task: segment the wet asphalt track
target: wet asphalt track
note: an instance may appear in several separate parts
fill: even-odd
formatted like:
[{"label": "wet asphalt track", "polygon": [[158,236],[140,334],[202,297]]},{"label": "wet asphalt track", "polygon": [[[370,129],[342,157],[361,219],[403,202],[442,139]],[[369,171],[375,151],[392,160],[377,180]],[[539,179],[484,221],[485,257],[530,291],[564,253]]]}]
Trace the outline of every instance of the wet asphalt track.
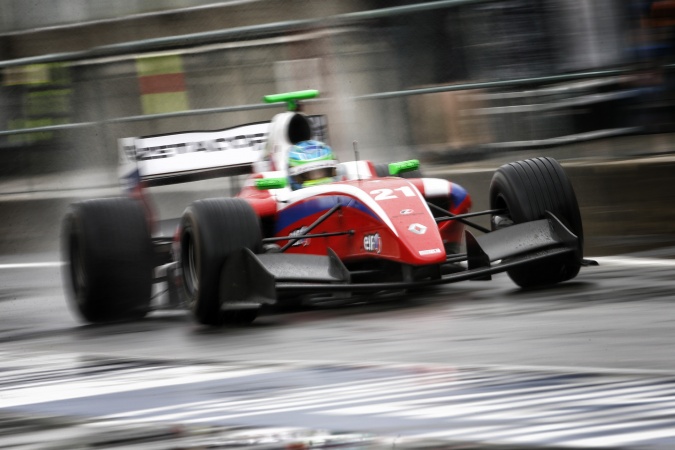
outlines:
[{"label": "wet asphalt track", "polygon": [[[140,323],[99,326],[81,325],[68,309],[62,292],[57,253],[3,257],[0,261],[0,338],[3,342],[0,369],[0,418],[55,418],[88,422],[85,432],[72,424],[55,426],[57,439],[111,427],[180,426],[192,433],[206,426],[220,428],[219,442],[230,442],[229,427],[301,427],[358,433],[341,438],[358,440],[362,446],[390,447],[429,439],[521,445],[588,447],[672,448],[675,441],[675,316],[673,286],[675,248],[633,258],[600,259],[601,266],[584,269],[578,279],[546,290],[520,291],[502,274],[492,280],[458,283],[416,296],[392,296],[376,303],[287,313],[268,312],[249,327],[213,329],[197,326],[185,312],[156,312]],[[3,443],[35,434],[20,432],[0,439]]]},{"label": "wet asphalt track", "polygon": [[[57,250],[59,221],[68,204],[76,198],[115,195],[108,189],[79,191],[61,177],[56,185],[35,186],[37,194],[12,187],[1,203],[0,248],[0,446],[14,448],[155,448],[234,447],[277,448],[297,443],[322,447],[341,444],[354,448],[447,448],[447,442],[463,442],[463,449],[503,444],[511,448],[675,448],[675,314],[674,301],[675,255],[666,207],[672,197],[659,197],[656,205],[627,195],[620,187],[629,185],[631,166],[622,172],[586,171],[575,177],[586,227],[587,256],[626,253],[618,248],[658,248],[645,253],[600,259],[601,266],[587,268],[574,280],[546,290],[519,291],[503,273],[490,281],[463,282],[414,296],[391,296],[374,303],[289,313],[267,312],[250,327],[213,329],[197,326],[185,311],[156,312],[140,323],[93,326],[80,324],[68,309],[62,292]],[[190,200],[222,194],[222,188],[207,193],[182,189],[158,194],[162,217],[178,216]],[[473,193],[477,209],[485,207],[484,193],[491,173],[487,171],[460,180]],[[659,186],[668,185],[674,171],[660,163],[662,174],[646,177]],[[624,216],[618,205],[630,212],[636,229],[613,229]],[[600,183],[615,198],[585,187]]]}]

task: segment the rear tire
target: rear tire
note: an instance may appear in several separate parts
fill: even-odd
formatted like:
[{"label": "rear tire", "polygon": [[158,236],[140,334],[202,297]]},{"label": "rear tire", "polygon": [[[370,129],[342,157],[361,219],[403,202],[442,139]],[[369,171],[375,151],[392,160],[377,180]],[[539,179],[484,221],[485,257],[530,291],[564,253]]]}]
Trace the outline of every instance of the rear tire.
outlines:
[{"label": "rear tire", "polygon": [[138,201],[127,198],[111,198],[82,201],[71,205],[64,219],[62,241],[62,253],[65,264],[63,272],[64,282],[70,304],[84,320],[93,323],[126,320],[137,320],[143,318],[149,310],[153,277],[153,255],[152,242],[144,208]]},{"label": "rear tire", "polygon": [[[564,223],[566,227],[578,237],[577,253],[559,258],[544,261],[509,270],[507,275],[519,286],[525,288],[554,284],[574,278],[579,272],[583,254],[583,228],[578,204],[573,187],[560,164],[555,159],[542,157],[515,162],[501,166],[493,176],[489,193],[491,209],[506,209],[507,213],[498,219],[515,224],[543,219],[546,211],[550,211]],[[493,217],[493,229],[498,227]]]},{"label": "rear tire", "polygon": [[221,269],[229,256],[245,248],[249,249],[256,253],[260,253],[262,245],[262,238],[259,219],[252,207],[245,200],[234,198],[221,198],[200,200],[191,204],[183,214],[181,225],[181,257],[183,283],[190,308],[195,318],[199,323],[207,325],[220,325],[224,323],[250,323],[256,318],[257,310],[234,311],[221,311],[221,302],[219,291]]}]

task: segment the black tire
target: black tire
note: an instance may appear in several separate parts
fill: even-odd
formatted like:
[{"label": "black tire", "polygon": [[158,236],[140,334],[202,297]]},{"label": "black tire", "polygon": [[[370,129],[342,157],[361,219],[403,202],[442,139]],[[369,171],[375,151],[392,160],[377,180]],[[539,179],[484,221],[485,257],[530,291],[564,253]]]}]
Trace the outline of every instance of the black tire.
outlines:
[{"label": "black tire", "polygon": [[258,317],[259,309],[241,309],[239,310],[228,310],[223,313],[223,321],[222,323],[230,325],[241,326],[250,324]]},{"label": "black tire", "polygon": [[253,312],[222,312],[219,291],[221,269],[230,255],[246,247],[257,253],[261,252],[262,238],[259,219],[252,207],[244,199],[230,198],[200,200],[191,204],[184,212],[181,223],[181,257],[183,284],[191,311],[198,322],[207,325],[219,325],[233,321],[250,323],[256,318]]},{"label": "black tire", "polygon": [[[490,205],[491,209],[506,209],[505,218],[516,224],[544,218],[547,210],[560,219],[579,239],[577,253],[559,258],[513,269],[507,272],[510,278],[519,286],[524,288],[548,285],[570,280],[578,274],[583,254],[583,228],[578,203],[572,185],[560,164],[555,159],[542,157],[512,163],[501,166],[493,176],[489,191]],[[495,220],[493,220],[493,230],[495,227]]]},{"label": "black tire", "polygon": [[[377,177],[385,177],[390,176],[389,171],[388,163],[379,163],[374,165]],[[410,171],[406,172],[402,172],[398,177],[402,178],[409,179],[423,178],[423,175],[420,169]]]},{"label": "black tire", "polygon": [[89,200],[72,204],[64,218],[62,240],[62,253],[65,264],[63,274],[69,303],[84,320],[93,323],[127,320],[137,320],[143,318],[149,310],[153,277],[153,250],[149,227],[144,208],[138,201],[128,198],[112,198]]}]

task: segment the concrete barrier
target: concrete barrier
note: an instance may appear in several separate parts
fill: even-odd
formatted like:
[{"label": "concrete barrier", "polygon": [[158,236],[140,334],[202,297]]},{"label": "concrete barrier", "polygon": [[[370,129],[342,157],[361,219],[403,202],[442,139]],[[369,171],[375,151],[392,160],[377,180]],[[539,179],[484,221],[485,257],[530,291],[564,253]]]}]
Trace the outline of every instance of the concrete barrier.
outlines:
[{"label": "concrete barrier", "polygon": [[[581,211],[585,237],[585,255],[599,256],[641,251],[675,245],[675,161],[675,157],[662,157],[614,161],[603,161],[576,163],[562,163],[576,191]],[[430,175],[451,179],[468,189],[472,196],[475,210],[487,209],[489,184],[493,173],[493,167],[480,170],[459,171],[461,170],[440,171],[436,168],[429,171]],[[475,221],[484,225],[490,224],[486,217]]]},{"label": "concrete barrier", "polygon": [[[562,162],[577,194],[581,210],[585,234],[585,255],[600,256],[654,249],[664,246],[675,246],[675,157],[668,156],[627,160],[584,162]],[[111,187],[94,189],[46,191],[30,193],[0,194],[0,255],[4,256],[25,253],[56,252],[59,247],[59,236],[61,220],[71,202],[81,199],[117,195],[120,189]],[[450,179],[464,186],[472,196],[475,210],[489,208],[487,195],[492,174],[501,163],[482,161],[480,165],[448,166],[422,166],[428,176]],[[201,198],[229,195],[230,187],[226,180],[213,181],[202,187],[168,186],[153,192],[155,201],[162,217],[178,217],[191,201]],[[487,217],[474,219],[478,223],[487,226],[489,222]]]}]

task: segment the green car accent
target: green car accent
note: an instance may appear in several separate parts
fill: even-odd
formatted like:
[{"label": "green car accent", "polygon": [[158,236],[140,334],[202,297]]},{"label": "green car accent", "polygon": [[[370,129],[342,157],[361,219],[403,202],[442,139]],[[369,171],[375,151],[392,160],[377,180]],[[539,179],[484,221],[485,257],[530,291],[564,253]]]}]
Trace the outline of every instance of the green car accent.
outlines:
[{"label": "green car accent", "polygon": [[302,91],[297,91],[285,93],[267,95],[263,97],[265,102],[270,103],[286,102],[288,107],[288,111],[294,111],[298,109],[298,100],[304,100],[314,98],[319,95],[319,90],[304,90]]},{"label": "green car accent", "polygon": [[390,163],[388,166],[390,175],[395,176],[403,172],[407,172],[419,169],[420,163],[418,159],[409,160],[405,161]]},{"label": "green car accent", "polygon": [[287,178],[263,178],[255,180],[255,185],[257,189],[261,190],[278,189],[283,188],[287,186]]}]

